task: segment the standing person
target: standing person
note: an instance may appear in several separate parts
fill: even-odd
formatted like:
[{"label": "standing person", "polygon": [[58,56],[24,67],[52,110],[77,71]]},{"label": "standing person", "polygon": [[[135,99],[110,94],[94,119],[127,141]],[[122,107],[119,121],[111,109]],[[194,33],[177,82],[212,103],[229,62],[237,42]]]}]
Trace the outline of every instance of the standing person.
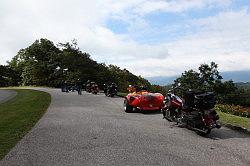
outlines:
[{"label": "standing person", "polygon": [[65,82],[65,87],[67,94],[69,91],[68,82],[66,80]]},{"label": "standing person", "polygon": [[64,92],[65,92],[65,82],[63,80],[61,83],[61,91]]},{"label": "standing person", "polygon": [[78,95],[82,95],[82,85],[80,79],[78,79],[76,86],[78,94]]},{"label": "standing person", "polygon": [[107,96],[108,85],[107,84],[103,84],[104,95],[105,94]]}]

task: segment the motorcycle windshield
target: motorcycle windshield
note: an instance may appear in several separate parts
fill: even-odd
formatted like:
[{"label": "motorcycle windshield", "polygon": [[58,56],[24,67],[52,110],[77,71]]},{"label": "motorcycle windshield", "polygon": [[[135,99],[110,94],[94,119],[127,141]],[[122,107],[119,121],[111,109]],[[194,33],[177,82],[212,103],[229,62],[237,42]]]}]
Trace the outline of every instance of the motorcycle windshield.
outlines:
[{"label": "motorcycle windshield", "polygon": [[181,104],[183,102],[181,98],[177,96],[175,96],[176,100],[178,100]]}]

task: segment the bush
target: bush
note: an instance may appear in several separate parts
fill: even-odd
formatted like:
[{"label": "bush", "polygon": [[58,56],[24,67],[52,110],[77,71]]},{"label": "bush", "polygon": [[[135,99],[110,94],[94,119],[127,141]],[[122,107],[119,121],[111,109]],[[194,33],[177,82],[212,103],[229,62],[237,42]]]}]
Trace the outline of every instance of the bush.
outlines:
[{"label": "bush", "polygon": [[224,95],[219,95],[218,98],[219,103],[231,104],[244,106],[245,107],[249,107],[250,105],[250,92],[249,90],[239,89],[233,93],[228,93]]},{"label": "bush", "polygon": [[245,108],[241,106],[237,105],[231,105],[227,104],[223,105],[221,104],[217,104],[215,107],[216,110],[219,111],[230,114],[238,116],[250,118],[250,110],[249,108]]}]

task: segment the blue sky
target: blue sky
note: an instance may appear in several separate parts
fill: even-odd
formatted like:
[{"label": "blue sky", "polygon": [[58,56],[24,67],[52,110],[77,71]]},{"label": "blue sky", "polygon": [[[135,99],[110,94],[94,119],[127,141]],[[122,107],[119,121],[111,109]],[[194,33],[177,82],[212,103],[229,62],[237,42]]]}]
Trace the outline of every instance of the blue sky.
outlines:
[{"label": "blue sky", "polygon": [[[144,20],[147,25],[147,30],[143,29],[142,31],[138,29],[132,33],[129,30],[130,27],[128,23],[122,20],[115,18],[111,18],[106,21],[106,27],[116,34],[127,34],[134,40],[141,43],[148,43],[152,44],[164,42],[174,40],[188,33],[194,33],[200,29],[195,26],[185,27],[185,23],[191,20],[196,19],[200,19],[215,16],[219,13],[225,11],[235,11],[240,10],[245,8],[249,8],[250,4],[250,1],[246,0],[237,0],[232,1],[226,1],[224,5],[214,6],[195,9],[196,8],[181,12],[157,11],[153,12],[140,17],[140,18]],[[132,8],[128,11],[131,12]]]},{"label": "blue sky", "polygon": [[125,0],[74,0],[70,1],[63,0],[45,1],[21,0],[2,0],[0,3],[0,63],[3,64],[17,53],[19,49],[26,47],[39,38],[47,38],[53,41],[54,43],[70,41],[77,38],[78,44],[82,51],[90,53],[93,59],[106,64],[114,64],[127,69],[136,74],[148,77],[151,76],[167,76],[178,75],[184,71],[190,69],[196,69],[200,64],[214,61],[219,64],[219,71],[225,71],[250,70],[250,1],[246,0],[135,0],[131,1]]}]

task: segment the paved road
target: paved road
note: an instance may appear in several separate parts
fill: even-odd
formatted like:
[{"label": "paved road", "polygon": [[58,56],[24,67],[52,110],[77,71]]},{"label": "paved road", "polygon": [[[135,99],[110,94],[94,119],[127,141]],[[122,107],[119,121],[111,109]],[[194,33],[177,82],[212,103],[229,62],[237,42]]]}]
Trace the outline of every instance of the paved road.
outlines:
[{"label": "paved road", "polygon": [[177,127],[167,121],[162,119],[160,114],[126,113],[122,111],[122,98],[108,98],[101,94],[95,95],[84,93],[81,97],[74,93],[62,93],[58,90],[54,89],[45,89],[52,94],[52,103],[47,112],[44,116],[37,124],[2,161],[0,165],[21,165],[25,166],[34,165],[94,165],[94,166],[101,165],[170,165],[198,166],[203,165],[233,166],[250,165],[250,139],[249,135],[241,134],[226,128],[212,131],[210,137],[204,138],[187,129]]},{"label": "paved road", "polygon": [[3,103],[16,96],[17,92],[16,92],[12,90],[0,90],[0,103]]}]

